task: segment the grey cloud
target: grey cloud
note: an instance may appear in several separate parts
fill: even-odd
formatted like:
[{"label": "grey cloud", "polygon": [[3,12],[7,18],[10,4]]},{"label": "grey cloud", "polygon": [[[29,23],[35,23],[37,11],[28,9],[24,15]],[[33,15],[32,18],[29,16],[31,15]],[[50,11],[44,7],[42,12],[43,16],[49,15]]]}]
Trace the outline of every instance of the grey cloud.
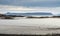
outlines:
[{"label": "grey cloud", "polygon": [[0,0],[0,4],[3,5],[9,5],[18,6],[31,7],[60,7],[60,0]]}]

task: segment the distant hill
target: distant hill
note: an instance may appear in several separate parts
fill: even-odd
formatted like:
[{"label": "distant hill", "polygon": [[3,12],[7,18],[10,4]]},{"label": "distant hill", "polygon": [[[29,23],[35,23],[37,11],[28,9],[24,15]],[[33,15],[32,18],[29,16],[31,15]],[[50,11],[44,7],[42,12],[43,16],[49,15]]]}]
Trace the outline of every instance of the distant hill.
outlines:
[{"label": "distant hill", "polygon": [[11,15],[22,16],[20,15],[27,16],[38,15],[38,16],[45,15],[43,16],[48,15],[54,15],[51,13],[44,12],[40,12],[28,13],[8,13],[10,12],[6,13],[6,15]]},{"label": "distant hill", "polygon": [[36,12],[34,13],[25,13],[25,15],[54,15],[52,13],[48,13],[42,12]]}]

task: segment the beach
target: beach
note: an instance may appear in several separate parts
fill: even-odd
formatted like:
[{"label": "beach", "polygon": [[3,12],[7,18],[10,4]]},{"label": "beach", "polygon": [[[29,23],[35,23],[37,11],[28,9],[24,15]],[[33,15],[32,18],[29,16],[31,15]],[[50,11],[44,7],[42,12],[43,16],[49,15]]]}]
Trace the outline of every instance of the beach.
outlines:
[{"label": "beach", "polygon": [[60,34],[60,18],[42,18],[38,19],[34,18],[20,18],[18,19],[0,19],[0,33],[3,34],[55,34],[53,33],[57,34],[56,33]]}]

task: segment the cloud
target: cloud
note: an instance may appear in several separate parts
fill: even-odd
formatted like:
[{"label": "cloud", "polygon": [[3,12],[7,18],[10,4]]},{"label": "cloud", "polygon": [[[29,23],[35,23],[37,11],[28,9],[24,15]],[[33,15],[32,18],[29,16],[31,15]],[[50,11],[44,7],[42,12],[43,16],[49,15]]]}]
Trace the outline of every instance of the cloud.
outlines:
[{"label": "cloud", "polygon": [[60,0],[0,0],[0,4],[3,5],[10,5],[17,6],[30,7],[60,7]]},{"label": "cloud", "polygon": [[17,12],[24,11],[22,12],[29,11],[27,12],[33,11],[31,12],[36,11],[34,12],[39,11],[41,12],[42,11],[47,12],[51,12],[55,14],[60,13],[60,0],[0,0],[0,12],[9,12],[7,11]]},{"label": "cloud", "polygon": [[32,11],[37,12],[51,12],[55,14],[60,13],[60,7],[52,7],[54,8],[50,7],[32,7],[28,8],[28,7],[16,6],[12,6],[4,5],[0,5],[0,12],[21,12],[19,11],[28,12],[26,11],[30,12],[34,12]]},{"label": "cloud", "polygon": [[12,6],[4,5],[0,5],[0,10],[7,10],[14,11],[18,11],[29,10],[35,10],[37,9],[31,8],[30,8],[19,6]]}]

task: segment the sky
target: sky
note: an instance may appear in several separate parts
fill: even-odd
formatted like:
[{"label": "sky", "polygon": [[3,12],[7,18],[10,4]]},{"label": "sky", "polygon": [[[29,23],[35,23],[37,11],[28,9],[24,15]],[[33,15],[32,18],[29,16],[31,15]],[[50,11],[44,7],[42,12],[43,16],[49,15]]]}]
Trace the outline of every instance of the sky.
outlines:
[{"label": "sky", "polygon": [[42,11],[47,12],[51,12],[55,14],[60,13],[60,0],[0,0],[0,12],[1,12],[14,11],[15,12],[20,11],[24,11],[22,12],[27,11],[40,11],[41,12]]}]

